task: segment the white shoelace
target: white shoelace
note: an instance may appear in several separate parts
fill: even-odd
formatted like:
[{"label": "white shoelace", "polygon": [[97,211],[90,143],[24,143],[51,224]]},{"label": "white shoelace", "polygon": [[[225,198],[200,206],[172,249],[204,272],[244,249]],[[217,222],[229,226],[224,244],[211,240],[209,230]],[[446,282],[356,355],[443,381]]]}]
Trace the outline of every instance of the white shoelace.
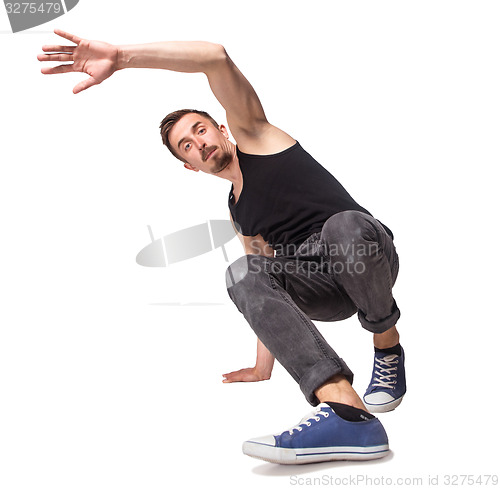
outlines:
[{"label": "white shoelace", "polygon": [[304,424],[307,426],[312,426],[310,420],[313,420],[317,422],[321,419],[319,415],[322,415],[325,419],[329,416],[328,412],[321,411],[322,405],[319,405],[315,410],[304,417],[297,425],[293,427],[288,430],[288,431],[291,436],[296,428],[299,432],[303,429],[301,425]]},{"label": "white shoelace", "polygon": [[375,375],[376,379],[374,379],[373,387],[381,387],[385,388],[394,389],[395,388],[397,373],[397,365],[399,362],[398,355],[388,355],[382,358],[375,358]]}]

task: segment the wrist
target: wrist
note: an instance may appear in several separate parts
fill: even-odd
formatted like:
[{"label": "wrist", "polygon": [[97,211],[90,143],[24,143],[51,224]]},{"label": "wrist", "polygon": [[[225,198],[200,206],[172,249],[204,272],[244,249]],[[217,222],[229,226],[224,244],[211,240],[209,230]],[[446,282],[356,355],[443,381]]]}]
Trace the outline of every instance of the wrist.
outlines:
[{"label": "wrist", "polygon": [[118,53],[117,56],[117,71],[129,67],[131,56],[127,47],[128,46],[118,45],[117,48]]},{"label": "wrist", "polygon": [[271,376],[271,371],[270,371],[267,369],[263,369],[257,365],[254,368],[254,372],[257,377],[261,380],[269,380]]}]

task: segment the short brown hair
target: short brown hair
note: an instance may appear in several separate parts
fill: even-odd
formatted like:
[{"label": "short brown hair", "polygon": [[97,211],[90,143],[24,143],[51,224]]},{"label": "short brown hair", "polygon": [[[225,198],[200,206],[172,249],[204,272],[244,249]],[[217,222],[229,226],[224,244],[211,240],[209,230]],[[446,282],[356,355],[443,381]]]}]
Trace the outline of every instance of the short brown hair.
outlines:
[{"label": "short brown hair", "polygon": [[215,120],[206,112],[198,110],[192,109],[182,109],[170,113],[163,119],[160,125],[160,133],[162,138],[163,144],[165,144],[171,153],[177,158],[182,161],[186,161],[177,154],[172,146],[169,141],[169,134],[173,126],[184,116],[188,114],[193,113],[200,115],[206,118],[219,130],[219,126]]}]

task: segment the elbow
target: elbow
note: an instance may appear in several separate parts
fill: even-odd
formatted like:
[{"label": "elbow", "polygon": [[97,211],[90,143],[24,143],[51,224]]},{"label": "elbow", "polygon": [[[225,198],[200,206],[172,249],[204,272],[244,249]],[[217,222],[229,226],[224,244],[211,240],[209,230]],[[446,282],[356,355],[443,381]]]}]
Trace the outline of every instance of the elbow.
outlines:
[{"label": "elbow", "polygon": [[228,55],[224,46],[220,44],[212,44],[212,57],[214,61],[218,62],[223,61],[227,61],[228,57]]},{"label": "elbow", "polygon": [[229,57],[223,45],[219,44],[211,43],[207,43],[207,50],[205,54],[205,72],[210,71],[210,69],[217,68],[222,64],[228,63]]}]

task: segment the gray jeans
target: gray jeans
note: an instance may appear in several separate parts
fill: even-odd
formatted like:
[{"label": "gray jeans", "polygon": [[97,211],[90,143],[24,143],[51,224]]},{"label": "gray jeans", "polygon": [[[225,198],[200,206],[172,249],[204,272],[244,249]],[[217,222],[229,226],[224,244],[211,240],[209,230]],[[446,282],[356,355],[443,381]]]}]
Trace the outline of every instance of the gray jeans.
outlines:
[{"label": "gray jeans", "polygon": [[346,211],[331,216],[325,223],[320,233],[313,234],[292,254],[271,258],[259,255],[247,255],[238,259],[227,269],[226,280],[229,295],[261,341],[298,383],[308,402],[316,406],[319,401],[313,392],[334,375],[341,373],[352,383],[353,373],[326,341],[311,320],[326,321],[337,321],[345,319],[357,312],[362,326],[372,333],[382,333],[395,325],[400,316],[400,312],[392,295],[392,289],[399,270],[398,256],[391,238],[379,221],[369,215],[356,211]]}]

